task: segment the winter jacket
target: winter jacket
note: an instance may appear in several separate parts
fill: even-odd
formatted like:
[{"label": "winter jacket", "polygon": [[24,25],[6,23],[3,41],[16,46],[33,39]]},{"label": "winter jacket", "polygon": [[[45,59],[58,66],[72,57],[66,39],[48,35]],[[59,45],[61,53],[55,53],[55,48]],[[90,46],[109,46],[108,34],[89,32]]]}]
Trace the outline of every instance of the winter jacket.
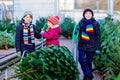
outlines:
[{"label": "winter jacket", "polygon": [[90,39],[91,40],[87,41],[86,42],[81,39],[82,31],[84,31],[86,28],[86,20],[84,17],[79,23],[80,30],[79,31],[79,36],[78,49],[84,51],[91,51],[100,50],[101,41],[100,40],[100,35],[101,37],[100,32],[100,26],[98,22],[93,18],[90,20],[92,20],[91,23],[93,26],[93,28],[94,32],[89,34],[88,35]]},{"label": "winter jacket", "polygon": [[59,36],[61,32],[61,29],[59,25],[58,27],[54,28],[50,28],[47,32],[43,33],[43,37],[46,38],[46,47],[48,47],[48,45],[58,45],[59,46],[60,45],[59,40]]},{"label": "winter jacket", "polygon": [[[30,53],[31,52],[35,51],[35,43],[31,43],[31,39],[30,38],[28,38],[28,42],[29,42],[29,44],[24,44],[24,41],[23,41],[23,26],[21,24],[16,28],[15,45],[16,45],[16,51],[18,52],[18,51],[20,51],[22,52],[26,50]],[[39,33],[36,31],[36,26],[32,24],[31,25],[33,25],[33,29],[34,29],[34,36],[35,36],[35,38],[38,38],[38,39],[41,38],[41,36],[40,33]],[[28,32],[28,35],[30,35],[30,32]],[[30,44],[30,45],[29,45]]]}]

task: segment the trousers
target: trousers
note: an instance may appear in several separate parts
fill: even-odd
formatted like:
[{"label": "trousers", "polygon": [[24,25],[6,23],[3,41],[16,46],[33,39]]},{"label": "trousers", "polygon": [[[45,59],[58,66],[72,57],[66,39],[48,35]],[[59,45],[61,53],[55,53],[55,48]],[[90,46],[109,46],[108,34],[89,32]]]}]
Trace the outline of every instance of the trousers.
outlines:
[{"label": "trousers", "polygon": [[92,63],[94,52],[85,51],[79,50],[79,59],[78,57],[79,61],[79,62],[81,66],[84,76],[89,78],[93,78],[92,69]]}]

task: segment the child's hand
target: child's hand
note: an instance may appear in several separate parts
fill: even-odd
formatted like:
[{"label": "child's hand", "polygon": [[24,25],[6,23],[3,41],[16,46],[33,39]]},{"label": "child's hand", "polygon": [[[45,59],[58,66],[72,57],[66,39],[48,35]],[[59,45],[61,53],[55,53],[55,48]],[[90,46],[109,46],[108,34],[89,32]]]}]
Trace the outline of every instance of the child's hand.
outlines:
[{"label": "child's hand", "polygon": [[100,54],[100,50],[96,50],[95,52],[96,54]]},{"label": "child's hand", "polygon": [[17,52],[17,56],[21,56],[21,52],[19,52],[21,51]]},{"label": "child's hand", "polygon": [[41,35],[46,31],[43,30],[42,29],[40,33]]},{"label": "child's hand", "polygon": [[46,30],[47,32],[49,30],[50,26],[48,26]]}]

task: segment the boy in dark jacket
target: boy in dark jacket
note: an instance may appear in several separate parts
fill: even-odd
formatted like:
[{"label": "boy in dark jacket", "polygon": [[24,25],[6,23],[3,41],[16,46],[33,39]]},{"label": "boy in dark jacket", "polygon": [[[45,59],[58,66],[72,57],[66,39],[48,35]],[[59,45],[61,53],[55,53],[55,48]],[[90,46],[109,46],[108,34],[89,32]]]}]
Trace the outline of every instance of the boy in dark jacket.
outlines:
[{"label": "boy in dark jacket", "polygon": [[84,79],[82,80],[91,80],[93,79],[92,68],[92,64],[93,56],[95,52],[98,54],[100,53],[100,43],[101,45],[100,40],[100,26],[98,22],[93,18],[94,14],[92,10],[90,8],[86,8],[83,13],[83,17],[81,21],[79,23],[80,30],[79,33],[79,40],[78,44],[79,54],[79,61],[81,65],[81,67],[83,71],[84,75]]},{"label": "boy in dark jacket", "polygon": [[41,38],[41,37],[40,33],[36,31],[36,27],[33,23],[32,25],[32,21],[33,17],[31,12],[30,11],[26,11],[23,16],[21,20],[20,25],[16,28],[16,32],[15,41],[16,49],[17,53],[24,53],[22,52],[27,51],[29,53],[33,52],[34,50],[35,52],[35,43],[34,42],[35,38],[39,38],[37,39]]}]

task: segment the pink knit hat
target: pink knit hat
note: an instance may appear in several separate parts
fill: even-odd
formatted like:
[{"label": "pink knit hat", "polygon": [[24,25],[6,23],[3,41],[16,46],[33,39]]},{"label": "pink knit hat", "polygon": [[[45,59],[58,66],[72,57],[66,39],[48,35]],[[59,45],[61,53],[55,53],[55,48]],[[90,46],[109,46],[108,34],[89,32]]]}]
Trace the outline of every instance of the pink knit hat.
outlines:
[{"label": "pink knit hat", "polygon": [[53,25],[57,25],[59,21],[59,16],[50,16],[52,17],[48,18],[48,21],[52,23]]}]

